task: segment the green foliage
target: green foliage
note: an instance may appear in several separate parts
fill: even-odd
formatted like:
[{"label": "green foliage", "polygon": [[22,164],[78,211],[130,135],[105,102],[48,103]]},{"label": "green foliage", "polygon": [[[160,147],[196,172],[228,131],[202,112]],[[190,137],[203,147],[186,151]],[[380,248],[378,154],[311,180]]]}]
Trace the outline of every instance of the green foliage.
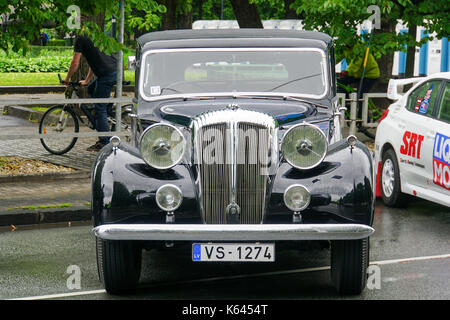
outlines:
[{"label": "green foliage", "polygon": [[4,73],[17,72],[66,72],[70,64],[71,57],[57,56],[46,56],[48,57],[30,58],[25,57],[12,59],[10,58],[0,58],[0,72]]},{"label": "green foliage", "polygon": [[[9,15],[9,21],[5,32],[4,28],[0,34],[0,49],[7,51],[18,52],[22,47],[26,51],[28,46],[28,42],[38,39],[40,30],[50,21],[64,34],[70,31],[67,26],[67,22],[70,16],[66,11],[70,5],[77,5],[80,9],[81,15],[89,18],[104,15],[107,23],[106,30],[110,29],[111,25],[110,21],[112,16],[120,17],[119,4],[119,0],[98,0],[94,1],[74,0],[16,0],[6,1],[2,0],[0,3],[0,13],[5,13]],[[134,28],[143,29],[149,31],[158,27],[160,23],[162,14],[165,13],[166,8],[155,0],[127,0],[124,7],[125,13],[125,29],[130,31]],[[96,45],[102,50],[109,54],[123,47],[118,44],[115,40],[105,35],[103,28],[97,25],[93,22],[85,22],[82,29],[75,32],[89,35]],[[56,40],[58,45],[64,45],[64,40]],[[11,11],[10,5],[14,6],[14,12]]]},{"label": "green foliage", "polygon": [[[436,31],[436,37],[440,38],[449,34],[449,16],[450,2],[446,0],[400,0],[396,1],[384,0],[332,0],[317,0],[313,1],[295,0],[293,6],[298,14],[302,14],[305,18],[303,22],[306,29],[322,31],[337,39],[336,46],[337,63],[343,57],[346,46],[352,47],[352,56],[363,56],[366,44],[360,42],[360,37],[356,33],[357,26],[373,14],[366,9],[371,5],[379,4],[382,29],[385,24],[395,25],[400,18],[406,25],[413,24],[424,27],[431,33]],[[415,37],[407,34],[401,35],[396,33],[394,27],[392,31],[385,28],[374,32],[371,42],[371,51],[377,59],[383,55],[404,49],[404,45],[413,46],[419,46],[433,37],[423,39],[417,43]],[[363,41],[367,43],[368,36],[365,36]]]},{"label": "green foliage", "polygon": [[20,58],[25,56],[28,57],[34,57],[57,56],[65,56],[72,55],[73,51],[73,48],[64,46],[29,46],[27,52],[21,49],[17,52],[13,52],[11,49],[8,53],[0,49],[0,57],[16,58]]},{"label": "green foliage", "polygon": [[49,40],[47,43],[48,46],[65,46],[65,40],[57,39],[55,40]]}]

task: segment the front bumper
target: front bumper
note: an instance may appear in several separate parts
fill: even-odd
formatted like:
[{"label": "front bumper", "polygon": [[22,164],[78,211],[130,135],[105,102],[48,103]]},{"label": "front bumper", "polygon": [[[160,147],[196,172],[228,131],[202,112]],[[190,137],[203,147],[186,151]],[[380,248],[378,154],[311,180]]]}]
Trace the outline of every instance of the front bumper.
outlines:
[{"label": "front bumper", "polygon": [[96,236],[102,239],[109,240],[144,240],[167,241],[258,241],[331,240],[355,240],[368,237],[375,231],[372,227],[361,224],[269,224],[247,225],[187,224],[105,224],[94,228],[93,231]]}]

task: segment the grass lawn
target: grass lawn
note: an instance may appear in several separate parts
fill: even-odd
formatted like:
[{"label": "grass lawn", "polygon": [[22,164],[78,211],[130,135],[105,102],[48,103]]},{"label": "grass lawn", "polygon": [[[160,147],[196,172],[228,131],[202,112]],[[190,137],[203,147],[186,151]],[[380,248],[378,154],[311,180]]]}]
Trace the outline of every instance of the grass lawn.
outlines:
[{"label": "grass lawn", "polygon": [[[58,73],[0,73],[0,86],[21,86],[44,85],[59,85]],[[125,70],[125,81],[131,81],[131,84],[134,85],[134,71]],[[67,73],[60,73],[63,79]]]}]

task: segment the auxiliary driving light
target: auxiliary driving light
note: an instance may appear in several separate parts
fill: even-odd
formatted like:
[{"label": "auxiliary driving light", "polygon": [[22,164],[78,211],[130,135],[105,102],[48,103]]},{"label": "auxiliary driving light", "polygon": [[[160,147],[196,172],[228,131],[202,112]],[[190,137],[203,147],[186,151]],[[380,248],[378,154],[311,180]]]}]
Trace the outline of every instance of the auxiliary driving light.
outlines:
[{"label": "auxiliary driving light", "polygon": [[156,195],[156,202],[159,207],[163,210],[167,212],[172,212],[179,208],[182,202],[183,198],[181,190],[176,186],[171,184],[167,184],[162,186],[157,190]]},{"label": "auxiliary driving light", "polygon": [[347,142],[349,145],[349,146],[353,148],[356,144],[358,140],[356,136],[352,135],[351,135],[347,137]]},{"label": "auxiliary driving light", "polygon": [[121,140],[120,139],[118,136],[114,136],[110,138],[110,141],[113,147],[117,148],[119,145]]},{"label": "auxiliary driving light", "polygon": [[308,190],[304,186],[297,184],[288,187],[284,194],[284,202],[287,207],[294,212],[298,212],[303,210],[307,208],[311,200],[311,196]]}]

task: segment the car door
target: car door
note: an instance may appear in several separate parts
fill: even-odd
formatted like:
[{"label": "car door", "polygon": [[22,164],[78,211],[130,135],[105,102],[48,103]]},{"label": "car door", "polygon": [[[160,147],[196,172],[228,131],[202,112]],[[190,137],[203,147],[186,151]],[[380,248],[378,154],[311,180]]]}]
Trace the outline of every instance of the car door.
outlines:
[{"label": "car door", "polygon": [[[433,128],[430,128],[430,135],[434,134],[433,147],[432,152],[428,160],[432,165],[432,178],[431,189],[450,197],[450,81],[446,80],[439,99],[439,106],[435,113],[436,115]],[[450,198],[446,198],[449,202]]]},{"label": "car door", "polygon": [[429,159],[432,151],[435,136],[432,132],[436,126],[435,122],[437,122],[433,117],[436,107],[438,103],[437,99],[439,95],[442,83],[442,80],[431,79],[427,81],[413,90],[408,96],[406,104],[406,112],[404,114],[404,118],[399,120],[403,125],[400,148],[398,152],[399,163],[402,181],[402,186],[408,184],[412,188],[411,192],[415,193],[414,185],[423,188],[428,188],[432,179],[432,167]]}]

